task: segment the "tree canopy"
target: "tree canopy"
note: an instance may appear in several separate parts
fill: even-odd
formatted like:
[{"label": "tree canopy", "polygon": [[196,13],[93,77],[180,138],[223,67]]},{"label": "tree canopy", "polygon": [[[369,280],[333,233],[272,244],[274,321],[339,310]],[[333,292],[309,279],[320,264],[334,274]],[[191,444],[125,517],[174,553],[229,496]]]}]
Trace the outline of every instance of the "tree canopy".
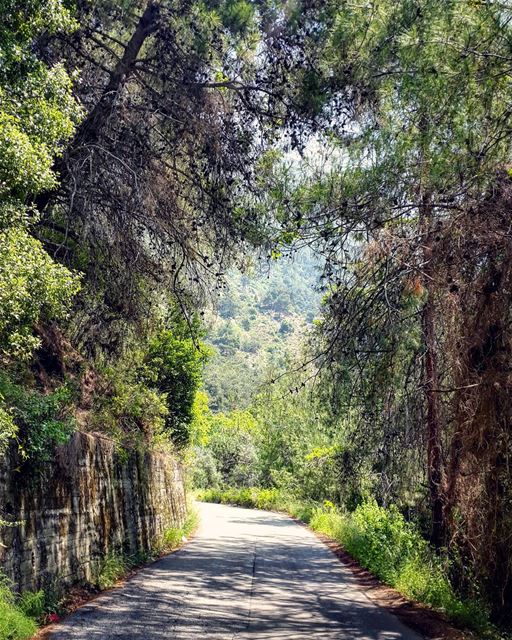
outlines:
[{"label": "tree canopy", "polygon": [[[311,502],[329,501],[333,509],[356,509],[355,521],[366,516],[408,531],[407,517],[428,540],[417,544],[449,567],[446,578],[461,597],[485,602],[495,620],[510,624],[512,606],[510,389],[512,252],[511,247],[512,7],[492,0],[141,0],[0,0],[0,405],[0,447],[14,447],[20,464],[38,470],[53,463],[53,451],[75,429],[99,431],[114,441],[121,457],[131,448],[170,448],[194,463],[196,483],[220,488],[255,484]],[[255,279],[250,266],[262,258],[268,260]],[[219,295],[216,325],[207,305]],[[215,344],[218,357],[202,341]]]}]

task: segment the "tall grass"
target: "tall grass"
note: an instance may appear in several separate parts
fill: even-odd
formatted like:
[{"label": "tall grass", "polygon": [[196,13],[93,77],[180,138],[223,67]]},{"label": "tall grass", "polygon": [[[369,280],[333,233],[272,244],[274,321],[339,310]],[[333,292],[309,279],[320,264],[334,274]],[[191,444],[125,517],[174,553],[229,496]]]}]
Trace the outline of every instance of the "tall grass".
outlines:
[{"label": "tall grass", "polygon": [[350,514],[343,513],[333,507],[318,509],[309,523],[312,529],[323,533],[340,543],[349,554],[381,580],[395,588],[406,597],[418,601],[446,614],[453,621],[480,631],[485,630],[488,625],[489,615],[487,608],[480,602],[462,599],[456,593],[449,581],[449,562],[447,558],[437,554],[412,523],[407,522],[396,507],[383,508],[374,501],[366,501]]},{"label": "tall grass", "polygon": [[33,636],[37,629],[36,620],[23,610],[23,601],[16,597],[12,590],[8,581],[4,576],[0,575],[0,640],[25,640]]},{"label": "tall grass", "polygon": [[346,551],[363,566],[384,582],[392,586],[408,598],[418,601],[446,614],[451,620],[484,634],[489,628],[489,610],[480,602],[460,598],[450,584],[448,559],[437,554],[412,523],[407,522],[396,507],[384,508],[371,499],[358,507],[351,513],[343,512],[328,501],[322,505],[306,503],[281,494],[275,489],[247,489],[209,490],[200,492],[197,496],[198,500],[272,510],[285,511],[307,523],[314,530],[324,534],[341,544]]}]

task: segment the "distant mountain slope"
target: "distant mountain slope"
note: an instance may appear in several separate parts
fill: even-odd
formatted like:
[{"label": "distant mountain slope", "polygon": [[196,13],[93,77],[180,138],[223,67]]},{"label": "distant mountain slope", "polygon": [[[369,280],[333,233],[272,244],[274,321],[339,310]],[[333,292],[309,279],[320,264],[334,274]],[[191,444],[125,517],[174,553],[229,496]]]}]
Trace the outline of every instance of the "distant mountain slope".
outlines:
[{"label": "distant mountain slope", "polygon": [[320,297],[317,287],[319,271],[316,262],[309,252],[303,251],[293,259],[284,258],[269,264],[261,264],[250,273],[242,274],[236,272],[229,274],[227,291],[220,298],[216,312],[209,320],[210,328],[208,341],[215,347],[216,355],[208,365],[205,374],[205,384],[213,410],[224,411],[247,406],[254,394],[269,374],[284,370],[290,359],[298,350],[305,326],[317,315]]}]

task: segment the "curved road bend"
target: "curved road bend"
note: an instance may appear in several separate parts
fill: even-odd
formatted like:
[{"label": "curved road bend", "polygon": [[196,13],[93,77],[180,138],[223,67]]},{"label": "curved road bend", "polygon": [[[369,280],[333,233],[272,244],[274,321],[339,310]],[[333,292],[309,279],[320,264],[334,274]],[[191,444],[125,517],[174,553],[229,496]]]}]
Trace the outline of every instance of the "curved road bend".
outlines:
[{"label": "curved road bend", "polygon": [[284,515],[213,504],[200,504],[201,526],[195,538],[181,550],[163,558],[137,573],[121,587],[105,593],[70,616],[50,634],[51,640],[196,640],[200,639],[261,640],[267,639],[294,640],[421,640],[419,635],[408,629],[392,615],[369,600],[355,581],[352,575],[312,533]]}]

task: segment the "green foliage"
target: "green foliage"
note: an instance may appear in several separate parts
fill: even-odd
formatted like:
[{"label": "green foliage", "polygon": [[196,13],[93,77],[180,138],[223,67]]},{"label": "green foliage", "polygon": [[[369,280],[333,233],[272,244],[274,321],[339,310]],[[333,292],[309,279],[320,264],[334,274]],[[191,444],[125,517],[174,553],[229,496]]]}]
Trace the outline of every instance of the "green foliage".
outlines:
[{"label": "green foliage", "polygon": [[228,275],[226,292],[219,298],[218,315],[209,320],[210,328],[207,340],[215,347],[215,353],[205,368],[205,389],[208,393],[213,410],[225,412],[248,407],[255,396],[268,378],[270,372],[279,372],[290,365],[290,361],[299,349],[306,323],[314,318],[319,306],[319,294],[315,289],[318,278],[316,262],[309,252],[303,250],[292,259],[284,258],[274,261],[271,265],[259,264],[253,270],[243,274],[233,272]]},{"label": "green foliage", "polygon": [[192,470],[192,483],[197,488],[225,486],[239,486],[243,487],[253,485],[257,479],[258,471],[258,460],[256,444],[257,430],[258,426],[252,414],[246,411],[235,411],[229,414],[209,414],[207,430],[203,436],[202,446],[197,446],[193,449]]},{"label": "green foliage", "polygon": [[118,580],[126,574],[132,565],[129,559],[124,554],[110,553],[105,556],[101,562],[96,581],[97,587],[101,590],[109,589],[115,585]]},{"label": "green foliage", "polygon": [[[198,393],[204,363],[208,355],[208,349],[197,343],[184,319],[177,312],[173,312],[167,324],[159,322],[157,328],[151,328],[147,340],[134,339],[126,342],[124,354],[111,363],[97,367],[102,381],[96,392],[93,411],[90,419],[96,428],[105,431],[123,446],[152,446],[172,443],[181,449],[188,441],[190,430],[207,428],[200,425],[202,418],[201,397]],[[197,324],[192,331],[198,331]]]},{"label": "green foliage", "polygon": [[[30,615],[30,612],[25,612],[22,608],[23,599],[19,602],[12,591],[10,583],[5,577],[0,574],[0,640],[27,640],[33,636],[37,629],[35,621]],[[33,594],[35,600],[39,599],[39,594]],[[38,613],[37,607],[33,607],[33,612]],[[26,599],[29,599],[27,595]]]},{"label": "green foliage", "polygon": [[205,391],[201,389],[197,391],[193,404],[191,413],[192,417],[190,424],[190,445],[199,447],[207,445],[211,428],[211,424],[212,414],[209,407],[209,398]]},{"label": "green foliage", "polygon": [[183,534],[180,528],[169,528],[164,532],[163,539],[163,543],[166,547],[170,549],[174,549],[178,547],[183,540]]},{"label": "green foliage", "polygon": [[[340,435],[333,437],[333,427],[326,409],[311,392],[311,386],[303,386],[299,378],[288,375],[255,398],[249,411],[235,410],[228,413],[212,413],[203,400],[203,409],[200,417],[201,435],[193,438],[194,456],[192,463],[192,482],[195,488],[250,487],[256,484],[291,492],[307,500],[321,500],[334,495],[354,501],[359,500],[364,490],[360,479],[345,482],[340,487],[340,477],[352,456],[349,445],[342,446]],[[296,385],[294,393],[289,389]],[[332,444],[339,439],[341,444]]]},{"label": "green foliage", "polygon": [[141,365],[144,355],[143,351],[138,349],[132,349],[127,357],[118,360],[115,366],[108,366],[100,371],[105,385],[98,393],[91,421],[94,427],[105,432],[122,446],[131,447],[152,444],[164,433],[166,417],[168,413],[166,397],[148,386],[141,378],[137,366],[137,362]]},{"label": "green foliage", "polygon": [[16,0],[1,0],[0,10],[4,19],[0,28],[2,63],[0,74],[0,200],[22,203],[26,196],[52,188],[55,184],[55,177],[52,171],[53,158],[61,151],[63,143],[71,137],[80,112],[71,92],[71,80],[61,65],[49,67],[37,57],[35,40],[45,34],[73,28],[74,24],[62,1],[34,0],[30,2],[20,2]]},{"label": "green foliage", "polygon": [[246,0],[228,0],[221,3],[219,9],[223,24],[225,24],[233,33],[244,33],[249,29],[252,23],[255,9],[253,5]]},{"label": "green foliage", "polygon": [[68,414],[74,391],[70,385],[64,384],[52,392],[45,394],[36,390],[31,390],[20,384],[15,383],[3,373],[0,377],[0,394],[7,409],[3,411],[8,416],[6,425],[12,436],[17,435],[21,452],[25,460],[33,464],[50,462],[53,458],[54,447],[66,443],[76,427],[75,422]]},{"label": "green foliage", "polygon": [[184,447],[190,440],[190,426],[194,416],[193,410],[195,398],[202,379],[202,372],[209,353],[208,349],[196,341],[198,329],[197,323],[191,329],[179,315],[174,314],[172,321],[172,328],[162,330],[150,339],[143,366],[144,370],[143,375],[149,387],[154,388],[166,397],[167,413],[165,420],[165,427],[178,447]]},{"label": "green foliage", "polygon": [[35,592],[26,592],[22,593],[18,601],[18,606],[23,613],[30,618],[37,621],[42,622],[47,612],[47,597],[45,591],[41,590]]},{"label": "green foliage", "polygon": [[5,230],[0,230],[0,358],[26,359],[40,342],[32,333],[34,325],[42,319],[61,318],[68,310],[72,300],[79,289],[79,278],[64,267],[54,262],[44,250],[40,242],[30,236],[24,228],[11,227]]},{"label": "green foliage", "polygon": [[38,340],[32,335],[33,325],[43,319],[62,317],[69,308],[71,300],[78,290],[79,282],[76,276],[52,260],[39,241],[29,235],[30,228],[37,220],[25,203],[40,192],[55,187],[56,179],[52,167],[55,158],[72,135],[81,112],[72,94],[71,79],[60,64],[50,67],[37,57],[36,40],[43,35],[73,28],[74,24],[63,2],[59,0],[33,0],[27,2],[1,0],[0,11],[3,17],[0,29],[0,340],[0,361],[26,359],[38,344]]},{"label": "green foliage", "polygon": [[0,392],[0,455],[4,453],[9,441],[15,437],[18,431],[18,429],[13,419],[12,414],[8,408],[4,404],[4,399]]},{"label": "green foliage", "polygon": [[330,414],[328,405],[320,398],[316,388],[304,381],[309,377],[309,371],[304,369],[298,374],[288,374],[256,396],[252,409],[258,424],[259,483],[291,491],[307,500],[321,500],[337,496],[341,499],[351,497],[361,488],[355,486],[355,482],[339,482],[350,453],[350,445],[345,441],[343,432]]}]

